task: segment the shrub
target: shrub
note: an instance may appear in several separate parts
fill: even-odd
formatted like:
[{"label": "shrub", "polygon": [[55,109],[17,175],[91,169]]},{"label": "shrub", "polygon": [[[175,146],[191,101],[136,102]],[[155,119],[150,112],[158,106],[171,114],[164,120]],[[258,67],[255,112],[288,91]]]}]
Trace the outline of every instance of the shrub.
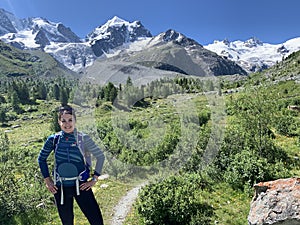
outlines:
[{"label": "shrub", "polygon": [[279,117],[274,125],[276,129],[277,132],[282,135],[289,136],[293,136],[295,132],[296,128],[295,123],[296,125],[296,122],[293,116],[287,115],[283,115]]},{"label": "shrub", "polygon": [[248,149],[246,149],[236,154],[233,160],[229,165],[225,173],[224,172],[224,177],[225,181],[229,183],[234,189],[240,189],[246,191],[251,191],[254,184],[259,182],[276,179],[289,176],[288,169],[285,168],[283,163],[279,162],[279,161],[273,164],[268,163],[267,159],[258,156],[255,152]]},{"label": "shrub", "polygon": [[199,200],[199,194],[201,194],[201,190],[209,188],[208,182],[199,175],[195,174],[190,175],[180,176],[172,176],[161,182],[149,185],[143,188],[139,196],[136,206],[138,212],[143,219],[144,224],[177,225],[200,224],[210,224],[210,219],[213,214],[213,208],[204,201],[206,200]]},{"label": "shrub", "polygon": [[[8,139],[6,135],[0,134],[0,169],[1,173],[0,188],[0,224],[14,224],[14,219],[19,218],[22,220],[22,224],[37,224],[31,221],[37,219],[31,216],[42,209],[36,207],[45,201],[43,196],[47,196],[45,193],[46,189],[37,188],[42,186],[41,182],[43,182],[38,175],[40,174],[37,164],[33,163],[32,156],[29,156],[26,149],[10,149]],[[37,214],[40,223],[42,220],[43,214]],[[27,222],[24,221],[25,217]]]}]

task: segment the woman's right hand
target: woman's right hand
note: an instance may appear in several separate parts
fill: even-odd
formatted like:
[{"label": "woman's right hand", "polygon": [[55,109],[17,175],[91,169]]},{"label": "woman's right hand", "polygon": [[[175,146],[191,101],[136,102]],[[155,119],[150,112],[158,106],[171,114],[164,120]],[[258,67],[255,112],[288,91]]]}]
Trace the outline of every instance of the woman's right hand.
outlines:
[{"label": "woman's right hand", "polygon": [[54,184],[53,180],[49,177],[48,177],[44,179],[44,181],[48,190],[53,194],[56,194],[58,189]]}]

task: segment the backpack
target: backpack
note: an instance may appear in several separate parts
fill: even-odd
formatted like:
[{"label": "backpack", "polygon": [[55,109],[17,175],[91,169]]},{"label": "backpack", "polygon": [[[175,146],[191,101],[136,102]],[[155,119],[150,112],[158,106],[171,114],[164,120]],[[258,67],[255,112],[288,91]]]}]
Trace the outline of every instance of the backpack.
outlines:
[{"label": "backpack", "polygon": [[[61,205],[63,205],[63,198],[64,200],[63,191],[63,181],[66,181],[75,180],[76,186],[76,191],[77,195],[80,195],[79,185],[79,181],[83,181],[88,179],[90,175],[90,171],[92,164],[91,155],[90,153],[85,151],[84,149],[83,142],[83,133],[79,132],[77,133],[77,137],[78,147],[83,157],[85,166],[85,170],[83,171],[78,175],[78,171],[75,165],[74,165],[70,163],[64,163],[60,164],[56,172],[56,161],[55,157],[56,151],[57,150],[61,135],[61,132],[59,132],[55,134],[53,142],[54,152],[54,169],[53,173],[54,177],[54,184],[56,185],[57,181],[60,181],[61,189]],[[67,175],[63,173],[67,171]]]},{"label": "backpack", "polygon": [[[79,132],[78,131],[77,136],[78,146],[81,153],[84,159],[85,164],[89,169],[92,165],[92,161],[90,152],[86,152],[84,149],[83,137],[83,133]],[[60,137],[61,135],[61,131],[57,133],[56,133],[54,137],[53,144],[54,148],[54,152],[56,151],[57,145],[59,142]]]}]

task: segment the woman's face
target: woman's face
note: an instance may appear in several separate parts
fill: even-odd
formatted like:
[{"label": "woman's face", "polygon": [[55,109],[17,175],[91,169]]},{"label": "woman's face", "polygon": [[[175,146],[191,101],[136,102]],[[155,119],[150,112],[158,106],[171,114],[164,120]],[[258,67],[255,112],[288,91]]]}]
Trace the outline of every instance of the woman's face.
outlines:
[{"label": "woman's face", "polygon": [[61,114],[61,119],[58,121],[61,128],[61,130],[62,130],[67,133],[72,133],[74,131],[75,127],[75,121],[76,123],[74,116],[70,114],[63,114],[62,116]]}]

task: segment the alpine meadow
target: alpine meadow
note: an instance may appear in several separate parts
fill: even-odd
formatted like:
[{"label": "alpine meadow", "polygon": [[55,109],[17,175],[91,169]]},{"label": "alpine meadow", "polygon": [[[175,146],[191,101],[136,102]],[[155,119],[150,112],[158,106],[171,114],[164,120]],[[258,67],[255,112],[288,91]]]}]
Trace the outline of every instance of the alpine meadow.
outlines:
[{"label": "alpine meadow", "polygon": [[[41,45],[37,48],[30,48],[15,42],[0,41],[0,224],[19,225],[60,224],[53,195],[47,190],[37,162],[38,155],[48,136],[58,131],[57,109],[63,105],[71,105],[76,111],[78,129],[90,135],[104,152],[106,159],[102,175],[93,190],[102,212],[105,224],[116,225],[117,206],[132,189],[140,187],[132,203],[121,210],[126,212],[121,225],[242,225],[249,224],[250,205],[255,195],[254,185],[263,182],[300,176],[300,51],[295,51],[269,66],[258,67],[247,64],[247,68],[225,57],[206,49],[195,41],[173,30],[169,30],[154,37],[138,22],[136,28],[115,17],[112,21],[123,24],[110,29],[110,38],[114,43],[95,38],[97,30],[89,35],[90,41],[82,43],[70,30],[59,27],[69,38],[49,47],[58,38],[34,24],[34,19],[27,23],[38,33],[36,42]],[[89,224],[75,202],[75,224]],[[54,166],[54,154],[48,160],[52,171]],[[132,40],[131,46],[123,40]]]},{"label": "alpine meadow", "polygon": [[[281,62],[263,72],[242,76],[238,79],[233,76],[219,76],[217,82],[199,77],[177,75],[174,79],[162,78],[141,86],[134,86],[129,75],[126,82],[117,86],[110,83],[102,86],[87,82],[82,82],[77,78],[72,79],[57,75],[48,76],[26,75],[1,75],[1,107],[0,111],[1,131],[1,224],[59,224],[52,198],[47,192],[37,166],[36,158],[45,138],[56,130],[55,110],[59,105],[69,103],[78,110],[80,128],[93,135],[103,148],[108,159],[104,169],[109,178],[96,187],[96,194],[107,224],[111,221],[114,207],[127,191],[139,183],[147,180],[126,220],[125,224],[216,224],[246,224],[249,211],[249,204],[253,195],[253,185],[259,182],[294,176],[298,176],[300,136],[299,131],[299,111],[289,110],[287,106],[300,106],[299,86],[300,54],[296,52]],[[1,49],[1,57],[5,57],[9,52],[11,64],[6,67],[14,70],[20,59],[18,51],[5,51],[9,46]],[[84,224],[83,217],[77,208],[76,224]],[[208,148],[212,132],[214,132],[214,143],[219,143]],[[48,67],[39,66],[40,70],[50,71]],[[24,63],[35,63],[25,59]],[[223,129],[213,128],[216,124]]]}]

